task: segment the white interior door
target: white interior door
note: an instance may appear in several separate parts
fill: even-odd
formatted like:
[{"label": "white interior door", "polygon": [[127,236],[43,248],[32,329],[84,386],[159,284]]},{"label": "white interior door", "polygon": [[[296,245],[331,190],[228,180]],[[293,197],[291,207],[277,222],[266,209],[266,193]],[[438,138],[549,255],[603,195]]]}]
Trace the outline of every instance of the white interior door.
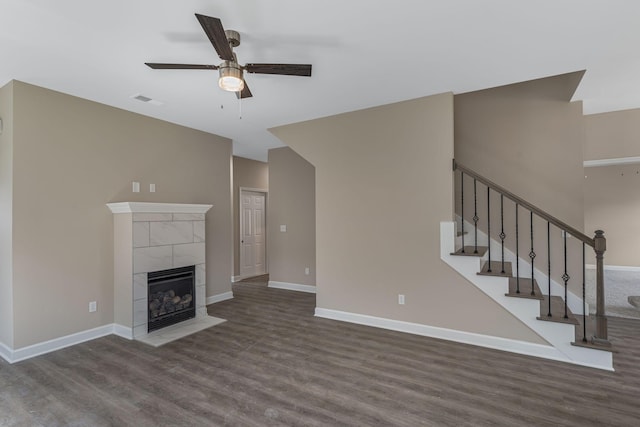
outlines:
[{"label": "white interior door", "polygon": [[241,277],[248,277],[260,275],[266,273],[266,223],[265,200],[265,193],[249,191],[241,191],[240,197],[241,201],[241,207],[240,266],[240,273]]}]

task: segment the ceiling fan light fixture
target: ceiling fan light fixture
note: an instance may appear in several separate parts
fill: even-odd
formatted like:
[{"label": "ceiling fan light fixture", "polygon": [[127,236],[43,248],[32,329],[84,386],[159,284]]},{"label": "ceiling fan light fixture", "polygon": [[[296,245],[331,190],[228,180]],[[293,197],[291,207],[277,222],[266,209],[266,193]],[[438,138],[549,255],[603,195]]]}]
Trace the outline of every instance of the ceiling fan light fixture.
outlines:
[{"label": "ceiling fan light fixture", "polygon": [[238,92],[242,91],[244,87],[243,72],[239,65],[230,61],[226,61],[219,68],[219,78],[218,83],[220,88],[226,91],[234,92]]}]

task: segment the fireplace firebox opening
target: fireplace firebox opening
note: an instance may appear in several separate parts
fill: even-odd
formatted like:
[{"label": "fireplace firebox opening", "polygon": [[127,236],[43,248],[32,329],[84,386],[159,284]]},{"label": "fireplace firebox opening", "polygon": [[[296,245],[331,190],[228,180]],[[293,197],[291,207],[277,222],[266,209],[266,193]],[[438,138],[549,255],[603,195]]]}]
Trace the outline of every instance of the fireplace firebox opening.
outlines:
[{"label": "fireplace firebox opening", "polygon": [[195,294],[195,265],[147,273],[148,289],[148,332],[162,328],[195,317],[196,313]]}]

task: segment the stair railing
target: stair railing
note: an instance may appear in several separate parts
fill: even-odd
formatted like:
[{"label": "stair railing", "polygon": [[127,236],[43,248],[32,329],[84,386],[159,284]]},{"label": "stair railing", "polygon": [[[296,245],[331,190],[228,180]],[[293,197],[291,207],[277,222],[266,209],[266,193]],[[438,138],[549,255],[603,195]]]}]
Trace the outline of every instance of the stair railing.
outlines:
[{"label": "stair railing", "polygon": [[[550,229],[552,224],[562,231],[564,268],[562,279],[564,283],[564,317],[567,318],[567,302],[568,284],[570,277],[567,271],[567,235],[573,236],[582,242],[582,297],[583,301],[582,338],[583,344],[594,346],[611,347],[608,337],[607,319],[605,313],[604,268],[604,253],[606,249],[606,241],[603,230],[595,230],[595,236],[591,238],[580,231],[558,219],[499,185],[458,163],[453,159],[453,170],[460,172],[461,213],[462,221],[461,231],[462,245],[461,253],[465,253],[465,226],[464,183],[465,175],[473,179],[473,210],[474,246],[470,248],[474,253],[478,253],[478,224],[480,220],[477,203],[478,190],[477,185],[479,181],[487,187],[487,216],[486,220],[489,258],[491,253],[491,214],[490,207],[492,190],[500,195],[500,225],[501,231],[499,236],[502,256],[501,265],[504,274],[504,249],[506,236],[504,230],[504,198],[509,199],[515,203],[516,275],[516,292],[521,293],[519,270],[519,226],[518,209],[523,208],[529,211],[529,227],[530,250],[529,255],[531,266],[531,284],[530,295],[535,296],[534,279],[534,261],[537,255],[534,249],[534,215],[547,222],[547,248],[548,302],[548,316],[551,317],[551,241]],[[595,251],[596,267],[596,325],[594,335],[587,339],[586,298],[585,259],[586,246],[590,247]],[[490,272],[491,261],[488,266]]]}]

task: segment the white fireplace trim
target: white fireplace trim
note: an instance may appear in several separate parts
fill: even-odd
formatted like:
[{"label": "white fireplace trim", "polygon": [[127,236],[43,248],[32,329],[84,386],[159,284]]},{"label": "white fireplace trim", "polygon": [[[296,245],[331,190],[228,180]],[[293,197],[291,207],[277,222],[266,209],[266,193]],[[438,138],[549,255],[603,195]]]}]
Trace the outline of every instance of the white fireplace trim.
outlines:
[{"label": "white fireplace trim", "polygon": [[112,213],[170,213],[204,214],[214,205],[202,204],[187,204],[165,203],[137,202],[117,202],[115,203],[108,203],[107,206],[111,209]]}]

